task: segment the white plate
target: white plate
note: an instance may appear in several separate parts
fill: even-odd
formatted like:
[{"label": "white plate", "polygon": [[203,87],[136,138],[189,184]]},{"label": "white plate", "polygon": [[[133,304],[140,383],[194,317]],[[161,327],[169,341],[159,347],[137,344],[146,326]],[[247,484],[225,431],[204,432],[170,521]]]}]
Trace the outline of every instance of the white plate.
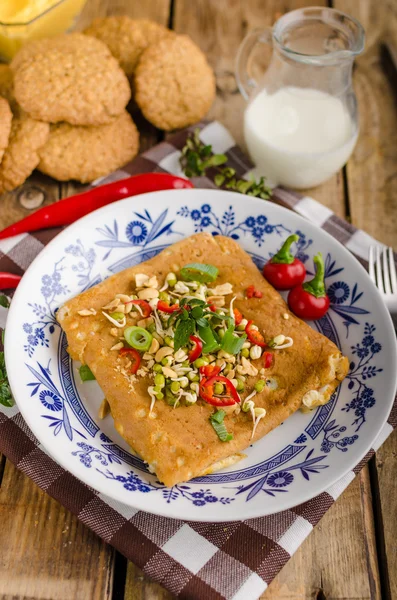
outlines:
[{"label": "white plate", "polygon": [[[124,200],[90,214],[65,230],[43,250],[27,271],[15,294],[8,317],[6,336],[6,365],[13,394],[26,422],[48,452],[65,468],[99,492],[134,508],[171,517],[202,521],[240,520],[270,514],[290,508],[319,494],[352,469],[366,453],[384,425],[391,408],[396,388],[396,343],[390,317],[367,273],[344,247],[322,230],[293,213],[268,202],[218,190],[180,190],[159,192]],[[332,305],[328,315],[314,326],[336,343],[351,360],[350,372],[330,403],[311,414],[296,413],[275,430],[248,449],[248,458],[234,467],[168,489],[147,472],[143,462],[129,452],[128,447],[114,429],[111,416],[100,422],[97,415],[103,394],[96,382],[81,383],[78,376],[78,365],[68,358],[66,340],[55,319],[54,312],[63,302],[114,273],[148,259],[167,246],[189,235],[202,230],[234,237],[261,267],[289,232],[297,232],[300,236],[298,255],[310,271],[314,254],[321,250],[326,262],[326,282]]]}]

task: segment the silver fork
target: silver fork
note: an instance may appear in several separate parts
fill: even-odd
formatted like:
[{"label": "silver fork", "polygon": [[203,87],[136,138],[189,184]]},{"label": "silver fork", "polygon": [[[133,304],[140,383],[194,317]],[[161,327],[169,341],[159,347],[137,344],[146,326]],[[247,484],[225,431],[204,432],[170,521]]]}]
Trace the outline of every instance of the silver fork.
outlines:
[{"label": "silver fork", "polygon": [[371,246],[369,250],[369,274],[372,280],[378,288],[387,307],[392,316],[397,316],[397,276],[393,252],[393,248],[384,248],[382,253],[380,246]]}]

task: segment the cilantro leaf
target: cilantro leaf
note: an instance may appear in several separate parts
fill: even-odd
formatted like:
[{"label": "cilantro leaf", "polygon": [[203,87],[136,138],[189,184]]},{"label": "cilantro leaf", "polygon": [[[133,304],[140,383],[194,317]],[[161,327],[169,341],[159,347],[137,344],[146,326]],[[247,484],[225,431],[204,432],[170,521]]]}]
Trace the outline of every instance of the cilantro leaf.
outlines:
[{"label": "cilantro leaf", "polygon": [[189,318],[185,320],[179,320],[178,324],[175,331],[174,340],[174,350],[176,351],[183,346],[187,344],[190,336],[194,333],[195,329],[195,321]]},{"label": "cilantro leaf", "polygon": [[0,297],[0,306],[5,307],[3,308],[8,308],[9,306],[9,301],[7,297],[3,294],[1,294]]},{"label": "cilantro leaf", "polygon": [[11,391],[5,367],[5,361],[4,352],[0,352],[0,404],[1,404],[7,407],[11,407],[14,405],[14,401],[12,397]]}]

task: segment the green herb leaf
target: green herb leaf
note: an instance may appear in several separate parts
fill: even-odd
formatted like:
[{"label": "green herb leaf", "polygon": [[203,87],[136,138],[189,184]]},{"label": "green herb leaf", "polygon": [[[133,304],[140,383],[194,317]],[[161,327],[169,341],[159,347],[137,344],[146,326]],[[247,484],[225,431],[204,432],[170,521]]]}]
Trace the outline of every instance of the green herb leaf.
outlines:
[{"label": "green herb leaf", "polygon": [[84,365],[80,366],[79,371],[80,377],[83,383],[84,382],[94,380],[96,379],[95,376],[87,365]]},{"label": "green herb leaf", "polygon": [[203,349],[203,353],[205,354],[213,352],[219,348],[219,339],[217,335],[211,327],[207,325],[206,327],[199,327],[199,336],[204,344]]},{"label": "green herb leaf", "polygon": [[215,175],[214,180],[215,184],[219,187],[221,187],[225,180],[225,176],[223,174],[219,173]]},{"label": "green herb leaf", "polygon": [[[0,404],[7,407],[11,407],[14,405],[14,401],[12,397],[11,390],[9,384],[8,378],[5,367],[5,359],[4,352],[0,352]],[[4,331],[2,331],[2,339],[4,335]]]},{"label": "green herb leaf", "polygon": [[10,304],[8,298],[3,294],[1,294],[0,297],[0,306],[5,307],[3,308],[8,308]]},{"label": "green herb leaf", "polygon": [[225,442],[231,441],[233,438],[233,434],[229,433],[228,432],[223,421],[226,413],[222,410],[218,410],[217,412],[211,415],[209,420],[212,426],[217,434],[220,441]]},{"label": "green herb leaf", "polygon": [[175,330],[174,339],[174,350],[176,351],[181,347],[186,345],[188,341],[190,336],[194,333],[195,329],[195,321],[189,318],[185,320],[179,320],[177,326]]},{"label": "green herb leaf", "polygon": [[215,171],[214,180],[215,184],[219,187],[224,185],[227,189],[255,197],[266,199],[271,196],[271,190],[266,185],[264,176],[257,181],[254,178],[249,181],[242,179],[237,179],[235,169],[226,165],[227,161],[227,156],[223,154],[217,154],[213,153],[212,146],[204,144],[200,139],[200,130],[196,129],[187,139],[181,153],[180,162],[183,171],[187,177],[200,176],[205,175],[208,169]]}]

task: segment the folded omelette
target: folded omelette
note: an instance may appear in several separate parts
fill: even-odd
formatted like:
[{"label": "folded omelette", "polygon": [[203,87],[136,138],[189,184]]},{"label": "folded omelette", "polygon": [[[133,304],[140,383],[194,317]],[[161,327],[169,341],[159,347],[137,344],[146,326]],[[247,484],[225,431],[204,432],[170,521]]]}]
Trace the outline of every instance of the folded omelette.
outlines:
[{"label": "folded omelette", "polygon": [[[281,423],[298,409],[310,410],[327,402],[348,371],[348,361],[334,344],[291,313],[282,297],[263,277],[246,252],[231,238],[200,233],[174,244],[150,260],[116,274],[64,304],[57,313],[58,321],[67,335],[69,356],[88,366],[97,380],[109,405],[116,429],[135,452],[141,456],[162,483],[170,486],[233,464],[244,457],[242,451]],[[254,289],[256,294],[247,294],[247,288]]]}]

